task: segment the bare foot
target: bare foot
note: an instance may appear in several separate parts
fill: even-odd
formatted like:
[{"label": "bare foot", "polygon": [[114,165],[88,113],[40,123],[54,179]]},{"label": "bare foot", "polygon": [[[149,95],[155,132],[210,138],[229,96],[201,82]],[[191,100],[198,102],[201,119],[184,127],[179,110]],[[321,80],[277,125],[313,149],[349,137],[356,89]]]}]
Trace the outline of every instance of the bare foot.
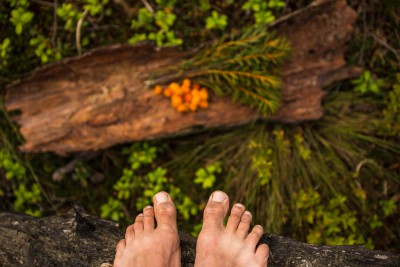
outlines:
[{"label": "bare foot", "polygon": [[[120,241],[116,248],[116,254],[114,262],[114,267],[136,266],[145,267],[149,266],[154,267],[175,267],[181,265],[180,245],[176,222],[176,209],[169,195],[165,192],[159,192],[153,197],[154,207],[150,206],[146,207],[141,214],[137,216],[134,224],[129,226],[126,230],[125,238]],[[157,227],[155,228],[154,215],[157,222]]]},{"label": "bare foot", "polygon": [[263,244],[256,247],[263,233],[263,228],[257,224],[253,229],[249,235],[248,233],[252,217],[250,211],[245,211],[245,207],[241,204],[235,204],[232,208],[226,227],[224,227],[224,219],[229,208],[229,198],[224,192],[216,191],[211,195],[204,212],[204,218],[203,227],[200,233],[197,241],[195,267],[205,266],[209,267],[234,266],[236,267],[267,266],[269,253],[269,249],[267,245]]}]

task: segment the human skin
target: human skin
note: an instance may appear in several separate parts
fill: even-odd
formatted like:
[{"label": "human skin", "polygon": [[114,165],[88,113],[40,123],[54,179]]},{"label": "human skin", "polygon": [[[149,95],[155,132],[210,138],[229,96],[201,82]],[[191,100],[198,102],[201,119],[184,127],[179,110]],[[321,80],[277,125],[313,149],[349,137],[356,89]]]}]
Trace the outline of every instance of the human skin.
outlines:
[{"label": "human skin", "polygon": [[245,206],[239,203],[233,205],[226,227],[224,224],[224,220],[229,209],[229,198],[223,191],[217,191],[212,194],[204,211],[203,227],[197,240],[195,267],[209,266],[230,267],[266,267],[270,250],[266,244],[262,244],[257,247],[258,242],[263,234],[263,229],[260,225],[256,225],[248,235],[252,218],[251,212],[245,210]]},{"label": "human skin", "polygon": [[[243,205],[238,203],[233,206],[226,226],[224,226],[224,220],[229,209],[229,198],[223,191],[215,191],[211,196],[205,209],[203,219],[203,226],[197,241],[195,267],[205,266],[210,267],[253,267],[267,266],[269,247],[265,244],[257,245],[263,233],[262,226],[256,225],[248,235],[252,218],[251,212],[245,210]],[[148,266],[155,267],[176,267],[181,265],[181,258],[178,233],[176,221],[176,208],[170,196],[165,192],[159,192],[153,197],[154,207],[148,206],[136,218],[134,223],[127,228],[125,236],[117,245],[114,267]],[[158,224],[155,228],[155,219]]]},{"label": "human skin", "polygon": [[[179,238],[176,222],[176,208],[170,196],[165,192],[159,192],[153,197],[154,209],[151,205],[144,208],[143,213],[138,215],[135,220],[134,224],[129,226],[126,230],[125,239],[120,240],[116,249],[116,254],[114,262],[114,267],[136,266],[146,267],[144,266],[164,267],[162,266],[176,267],[181,266],[181,258]],[[155,228],[155,219],[158,225]]]}]

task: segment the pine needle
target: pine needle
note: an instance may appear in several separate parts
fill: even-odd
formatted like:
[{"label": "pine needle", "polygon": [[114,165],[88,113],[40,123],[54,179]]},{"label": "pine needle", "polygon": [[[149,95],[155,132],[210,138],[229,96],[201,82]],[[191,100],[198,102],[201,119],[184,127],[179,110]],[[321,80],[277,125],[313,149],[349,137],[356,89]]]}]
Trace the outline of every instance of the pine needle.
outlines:
[{"label": "pine needle", "polygon": [[149,85],[153,86],[155,85],[185,78],[192,78],[202,85],[207,87],[213,91],[216,96],[231,96],[234,101],[238,101],[249,105],[256,108],[261,112],[265,114],[270,114],[276,111],[279,105],[281,80],[280,75],[281,65],[288,56],[290,49],[288,41],[281,37],[276,37],[268,31],[265,26],[245,30],[241,34],[229,37],[225,37],[210,46],[203,49],[193,57],[180,63],[178,66],[174,66],[155,74],[153,80],[149,81]]}]

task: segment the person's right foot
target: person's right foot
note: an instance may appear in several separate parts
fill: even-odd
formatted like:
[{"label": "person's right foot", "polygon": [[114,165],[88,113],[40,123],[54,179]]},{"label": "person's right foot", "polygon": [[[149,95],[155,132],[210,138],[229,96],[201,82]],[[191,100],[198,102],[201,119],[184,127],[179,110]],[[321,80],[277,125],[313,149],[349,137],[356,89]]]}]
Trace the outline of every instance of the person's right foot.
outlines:
[{"label": "person's right foot", "polygon": [[[170,196],[165,192],[159,192],[153,197],[154,207],[150,206],[146,207],[141,214],[136,217],[135,223],[126,229],[125,239],[120,240],[116,248],[116,254],[114,262],[114,267],[177,267],[181,266],[180,244],[176,222],[176,208]],[[157,222],[157,226],[155,228],[155,218]]]},{"label": "person's right foot", "polygon": [[253,229],[249,235],[248,233],[252,217],[250,211],[245,211],[245,207],[241,204],[235,204],[232,208],[226,227],[224,227],[224,219],[227,214],[229,207],[229,198],[223,191],[216,191],[211,195],[204,212],[203,226],[197,241],[195,266],[220,267],[226,266],[243,267],[261,266],[266,267],[269,254],[269,248],[266,244],[262,244],[256,247],[263,233],[263,228],[257,224]]}]

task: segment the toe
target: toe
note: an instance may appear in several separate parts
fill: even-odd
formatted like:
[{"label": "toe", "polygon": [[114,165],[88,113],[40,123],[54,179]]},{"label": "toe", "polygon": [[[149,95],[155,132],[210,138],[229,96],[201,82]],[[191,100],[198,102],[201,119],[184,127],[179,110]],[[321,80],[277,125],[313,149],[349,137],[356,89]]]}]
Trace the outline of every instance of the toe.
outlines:
[{"label": "toe", "polygon": [[134,227],[135,234],[142,233],[144,230],[144,222],[143,224],[144,219],[143,219],[144,217],[142,213],[138,215],[137,216],[135,220]]},{"label": "toe", "polygon": [[169,195],[165,192],[158,192],[154,197],[154,208],[155,216],[157,223],[157,227],[162,227],[166,226],[171,227],[175,229],[177,229],[176,222],[176,209]]},{"label": "toe", "polygon": [[251,232],[246,239],[246,243],[250,245],[251,247],[255,249],[259,241],[263,234],[263,230],[262,226],[258,225],[257,225],[255,226],[254,226]]},{"label": "toe", "polygon": [[116,247],[116,252],[114,261],[113,266],[115,267],[119,267],[123,265],[121,265],[122,255],[124,250],[126,246],[126,242],[125,239],[121,239],[118,243]]},{"label": "toe", "polygon": [[260,244],[257,248],[255,253],[257,261],[260,263],[260,266],[266,266],[266,265],[268,261],[269,253],[269,248],[267,244]]},{"label": "toe", "polygon": [[126,241],[125,239],[121,239],[118,243],[116,247],[116,255],[121,255],[126,246]]},{"label": "toe", "polygon": [[135,237],[135,235],[134,224],[131,225],[126,228],[125,238],[127,242],[131,242],[129,241]]},{"label": "toe", "polygon": [[240,220],[240,222],[237,229],[236,234],[239,238],[244,239],[247,235],[250,228],[250,225],[252,220],[252,216],[250,212],[249,211],[245,211],[241,217]]},{"label": "toe", "polygon": [[143,209],[143,217],[144,231],[150,231],[154,230],[154,209],[152,206],[148,206]]},{"label": "toe", "polygon": [[238,203],[233,206],[229,217],[228,220],[226,228],[226,231],[230,233],[234,233],[236,232],[242,216],[245,209],[244,205]]},{"label": "toe", "polygon": [[116,247],[116,257],[122,255],[123,252],[126,246],[126,242],[125,239],[121,239],[118,243]]},{"label": "toe", "polygon": [[220,191],[216,191],[211,194],[210,198],[205,208],[203,218],[203,230],[208,228],[213,229],[223,229],[224,219],[226,215],[229,208],[229,198],[224,192]]}]

